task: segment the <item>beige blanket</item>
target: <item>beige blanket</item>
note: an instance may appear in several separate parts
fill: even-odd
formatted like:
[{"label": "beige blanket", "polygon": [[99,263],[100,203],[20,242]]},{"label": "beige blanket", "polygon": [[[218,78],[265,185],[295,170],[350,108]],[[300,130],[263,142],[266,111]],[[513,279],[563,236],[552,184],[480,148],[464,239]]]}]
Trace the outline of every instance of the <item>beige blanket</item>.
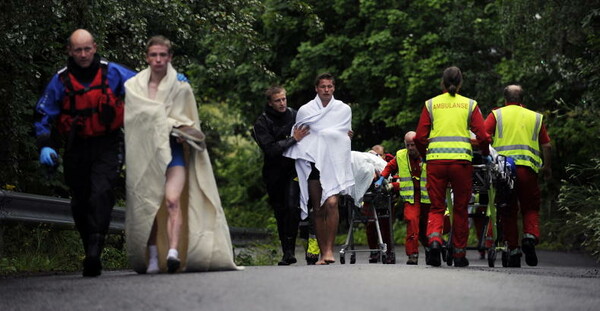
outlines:
[{"label": "beige blanket", "polygon": [[[169,136],[172,128],[182,125],[194,126],[200,129],[196,102],[189,83],[177,81],[176,72],[169,63],[168,73],[160,83],[155,100],[149,100],[148,93],[149,69],[144,70],[126,82],[125,115],[126,168],[127,178],[126,240],[129,260],[132,267],[137,273],[145,273],[147,265],[147,243],[155,216],[158,222],[158,245],[161,270],[166,270],[166,256],[168,249],[166,230],[167,213],[164,201],[165,172],[171,159]],[[185,148],[187,181],[182,195],[181,204],[183,219],[179,249],[183,271],[229,270],[237,268],[234,262],[229,230],[222,208],[218,191],[207,151],[199,152],[192,148]]]}]

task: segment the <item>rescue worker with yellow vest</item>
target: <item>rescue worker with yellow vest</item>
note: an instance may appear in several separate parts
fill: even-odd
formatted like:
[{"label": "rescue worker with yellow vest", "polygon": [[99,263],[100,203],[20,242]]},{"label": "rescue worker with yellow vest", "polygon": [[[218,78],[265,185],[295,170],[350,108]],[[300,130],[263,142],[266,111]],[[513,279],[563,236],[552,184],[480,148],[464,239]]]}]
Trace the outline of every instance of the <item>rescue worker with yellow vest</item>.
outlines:
[{"label": "rescue worker with yellow vest", "polygon": [[[511,157],[516,165],[515,196],[512,197],[508,207],[508,211],[501,213],[501,220],[503,224],[504,238],[508,245],[509,256],[507,263],[507,267],[521,267],[521,250],[525,255],[525,260],[528,266],[536,266],[538,262],[535,247],[539,240],[539,213],[541,198],[538,182],[538,174],[541,169],[545,178],[550,179],[552,174],[551,167],[551,148],[550,139],[543,121],[543,115],[525,108],[522,103],[523,97],[523,88],[519,85],[509,85],[504,90],[505,106],[494,110],[487,117],[485,123],[486,130],[492,137],[492,145],[500,155]],[[518,242],[519,236],[517,222],[519,208],[521,210],[523,225],[523,232],[520,250]]]},{"label": "rescue worker with yellow vest", "polygon": [[[96,53],[96,44],[93,37],[87,30],[78,29],[70,35],[67,47],[69,57],[67,66],[54,75],[37,104],[35,110],[35,131],[40,152],[40,164],[52,167],[58,165],[57,151],[60,144],[56,138],[61,137],[67,140],[63,161],[65,180],[71,191],[71,207],[75,225],[80,235],[85,251],[85,258],[83,262],[83,276],[94,277],[100,275],[102,267],[100,258],[109,226],[112,210],[116,200],[113,189],[118,179],[123,158],[123,140],[122,136],[124,83],[137,73],[125,67],[102,59]],[[59,136],[54,132],[54,122]]]},{"label": "rescue worker with yellow vest", "polygon": [[419,254],[418,246],[420,241],[424,248],[427,244],[427,238],[425,234],[427,227],[427,218],[430,206],[430,200],[426,189],[427,175],[426,164],[422,162],[419,152],[416,148],[414,140],[416,134],[414,131],[410,131],[405,134],[404,140],[406,148],[397,151],[396,157],[387,164],[375,186],[381,185],[384,179],[398,172],[399,178],[399,192],[404,205],[404,219],[406,223],[406,233],[405,250],[408,257],[406,265],[417,265]]},{"label": "rescue worker with yellow vest", "polygon": [[430,253],[428,265],[441,266],[441,259],[442,239],[444,220],[444,213],[446,209],[446,190],[449,183],[454,194],[452,232],[452,247],[454,267],[464,267],[469,265],[466,255],[466,247],[469,229],[468,224],[468,206],[472,193],[472,149],[469,130],[473,132],[486,160],[491,161],[489,155],[489,147],[490,137],[485,131],[483,118],[476,101],[458,94],[463,82],[461,70],[457,67],[453,66],[444,70],[441,83],[444,93],[426,101],[417,128],[415,142],[417,148],[421,154],[426,154],[427,170],[427,190],[431,203],[428,219],[427,235],[429,240]]}]

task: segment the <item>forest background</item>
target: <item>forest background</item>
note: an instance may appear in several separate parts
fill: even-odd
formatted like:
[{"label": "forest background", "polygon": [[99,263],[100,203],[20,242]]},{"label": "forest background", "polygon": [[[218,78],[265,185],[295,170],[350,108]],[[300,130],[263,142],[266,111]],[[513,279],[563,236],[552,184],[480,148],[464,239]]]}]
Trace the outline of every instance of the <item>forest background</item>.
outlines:
[{"label": "forest background", "polygon": [[[288,90],[288,105],[297,109],[315,96],[313,80],[318,73],[331,72],[337,77],[335,97],[349,104],[353,112],[353,150],[364,151],[379,143],[392,153],[401,148],[404,132],[415,129],[424,101],[438,94],[442,69],[451,65],[460,66],[464,75],[463,95],[476,99],[485,117],[494,107],[503,106],[502,91],[507,84],[518,83],[526,90],[525,106],[544,114],[553,147],[553,180],[542,183],[542,240],[547,248],[583,249],[600,258],[600,107],[598,101],[600,97],[600,0],[548,0],[481,1],[437,0],[404,1],[380,0],[204,0],[97,0],[77,1],[41,0],[27,1],[5,0],[0,8],[0,188],[10,191],[69,197],[59,172],[57,178],[49,178],[40,166],[32,132],[33,109],[46,84],[54,73],[66,63],[66,38],[76,28],[86,28],[95,34],[99,55],[137,70],[145,69],[144,46],[149,35],[163,34],[175,43],[174,67],[188,76],[196,95],[224,208],[230,225],[246,227],[273,227],[274,222],[261,177],[262,154],[250,136],[252,125],[267,103],[262,93],[269,85],[280,84]],[[25,249],[43,250],[45,238],[56,237],[53,228],[0,224],[5,247],[0,257],[0,267],[15,267],[14,257]]]}]

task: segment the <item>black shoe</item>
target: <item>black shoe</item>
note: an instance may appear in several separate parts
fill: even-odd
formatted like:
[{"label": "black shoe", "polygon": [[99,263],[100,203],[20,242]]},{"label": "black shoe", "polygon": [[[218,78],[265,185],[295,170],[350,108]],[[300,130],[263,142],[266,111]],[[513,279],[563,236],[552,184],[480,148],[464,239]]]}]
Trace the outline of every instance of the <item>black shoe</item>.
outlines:
[{"label": "black shoe", "polygon": [[465,267],[469,266],[469,262],[467,258],[465,257],[460,257],[456,258],[456,256],[453,261],[454,261],[454,266],[457,267]]},{"label": "black shoe", "polygon": [[297,261],[297,260],[294,256],[289,253],[286,253],[278,263],[279,266],[285,266],[296,263]]},{"label": "black shoe", "polygon": [[83,273],[82,273],[84,277],[96,277],[100,275],[101,275],[102,265],[99,257],[89,257],[87,255],[83,261]]},{"label": "black shoe", "polygon": [[386,253],[382,261],[385,264],[395,264],[396,262],[395,253]]},{"label": "black shoe", "polygon": [[441,266],[441,250],[442,248],[440,243],[436,241],[435,241],[431,244],[430,248],[429,257],[429,261],[428,265],[434,266],[437,267]]},{"label": "black shoe", "polygon": [[379,252],[375,251],[370,252],[369,263],[378,263],[379,261]]},{"label": "black shoe", "polygon": [[179,269],[180,265],[181,264],[179,259],[174,257],[169,257],[167,260],[167,267],[168,273],[174,273]]},{"label": "black shoe", "polygon": [[538,260],[535,249],[535,243],[534,239],[530,238],[526,238],[522,240],[522,250],[525,255],[525,260],[528,266],[537,266],[538,262]]},{"label": "black shoe", "polygon": [[519,268],[521,267],[521,258],[522,254],[519,252],[516,253],[508,256],[507,263],[506,267]]},{"label": "black shoe", "polygon": [[430,253],[429,248],[426,247],[425,250],[425,261],[426,265],[430,265]]},{"label": "black shoe", "polygon": [[408,265],[418,265],[418,254],[413,254],[408,256],[408,259],[406,263]]},{"label": "black shoe", "polygon": [[86,248],[85,246],[86,254],[85,258],[83,261],[83,276],[88,277],[96,277],[101,275],[102,266],[101,263],[101,255],[103,247],[104,241],[104,235],[99,233],[93,233],[88,236],[87,241]]},{"label": "black shoe", "polygon": [[319,258],[319,256],[318,254],[314,254],[306,253],[305,258],[308,266],[309,265],[315,265]]}]

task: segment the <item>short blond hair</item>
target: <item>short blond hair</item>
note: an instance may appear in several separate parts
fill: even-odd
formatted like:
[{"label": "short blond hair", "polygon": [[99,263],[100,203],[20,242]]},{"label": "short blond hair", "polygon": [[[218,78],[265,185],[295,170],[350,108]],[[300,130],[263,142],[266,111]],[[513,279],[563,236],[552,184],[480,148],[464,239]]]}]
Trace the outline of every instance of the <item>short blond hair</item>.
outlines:
[{"label": "short blond hair", "polygon": [[169,55],[173,55],[173,49],[172,44],[170,40],[164,36],[160,35],[157,35],[150,37],[146,45],[146,51],[148,51],[151,46],[157,45],[161,45],[167,47]]}]

